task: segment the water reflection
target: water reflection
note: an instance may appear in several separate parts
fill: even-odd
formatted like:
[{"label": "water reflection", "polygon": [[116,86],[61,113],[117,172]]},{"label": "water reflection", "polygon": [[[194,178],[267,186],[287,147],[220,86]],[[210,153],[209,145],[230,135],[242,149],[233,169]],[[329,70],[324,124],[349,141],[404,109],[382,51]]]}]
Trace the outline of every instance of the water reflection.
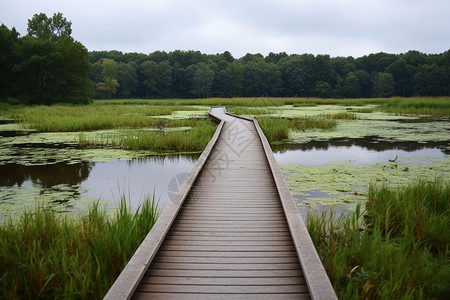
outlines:
[{"label": "water reflection", "polygon": [[287,151],[300,150],[304,151],[316,149],[328,150],[331,146],[340,147],[344,147],[359,146],[360,148],[364,148],[368,150],[380,151],[393,150],[400,150],[408,152],[411,152],[423,149],[434,148],[440,148],[443,152],[448,151],[444,142],[432,142],[422,143],[414,141],[388,141],[384,140],[378,136],[366,136],[362,138],[337,138],[324,141],[315,141],[299,144],[289,144],[273,145],[272,149],[274,153],[283,153]]},{"label": "water reflection", "polygon": [[163,208],[170,200],[169,196],[170,192],[168,186],[173,177],[177,176],[178,174],[190,172],[196,161],[199,155],[189,156],[183,156],[160,156],[143,159],[120,161],[98,162],[91,171],[89,178],[82,183],[82,187],[88,190],[81,195],[95,199],[100,198],[107,201],[116,202],[124,194],[134,207],[139,204],[145,197],[155,195],[155,200],[159,201]]},{"label": "water reflection", "polygon": [[96,164],[92,162],[84,162],[75,164],[59,163],[46,165],[30,166],[26,166],[15,164],[0,165],[0,186],[18,186],[19,188],[25,183],[31,182],[31,183],[40,185],[47,188],[60,184],[76,185],[86,180],[89,176],[91,170]]},{"label": "water reflection", "polygon": [[275,145],[273,149],[276,159],[279,164],[288,164],[293,163],[302,165],[317,166],[323,165],[331,162],[344,161],[351,161],[358,164],[370,164],[387,162],[397,156],[401,159],[403,157],[430,157],[434,158],[445,157],[446,153],[446,149],[442,142],[438,143],[430,142],[425,144],[411,141],[399,141],[393,142],[380,140],[375,136],[358,139],[334,139],[327,141],[315,141],[302,144],[297,144]]},{"label": "water reflection", "polygon": [[77,205],[77,201],[83,199],[101,200],[112,205],[116,205],[124,194],[127,200],[134,208],[138,206],[144,198],[155,194],[155,199],[159,201],[162,208],[170,201],[169,183],[176,175],[189,173],[197,159],[199,155],[173,155],[171,156],[156,156],[143,159],[106,161],[102,162],[85,162],[72,164],[65,162],[43,165],[26,166],[15,163],[0,165],[0,205],[0,212],[7,214],[5,210],[10,210],[10,207],[3,206],[16,203],[21,206],[24,201],[30,203],[43,200],[48,203],[56,203],[65,205],[62,210],[71,210]]}]

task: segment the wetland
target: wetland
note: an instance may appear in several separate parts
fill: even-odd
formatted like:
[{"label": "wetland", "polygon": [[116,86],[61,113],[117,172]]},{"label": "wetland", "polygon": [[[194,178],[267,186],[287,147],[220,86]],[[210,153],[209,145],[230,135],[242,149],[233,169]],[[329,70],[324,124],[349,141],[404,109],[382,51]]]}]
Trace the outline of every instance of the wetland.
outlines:
[{"label": "wetland", "polygon": [[[104,295],[195,163],[201,151],[210,139],[217,125],[207,117],[209,105],[229,105],[227,109],[238,114],[257,118],[268,139],[301,215],[306,221],[310,235],[338,296],[344,299],[369,298],[441,299],[448,293],[448,238],[450,151],[450,99],[332,99],[277,99],[125,100],[101,100],[87,106],[42,106],[26,107],[4,106],[0,111],[0,253],[3,276],[0,297],[13,298],[35,295],[53,298],[67,293],[82,298],[100,297]],[[97,276],[98,272],[109,276]]]},{"label": "wetland", "polygon": [[[153,106],[151,100],[123,103],[116,101],[109,103],[103,100],[86,107],[34,107],[20,108],[10,107],[3,111],[0,126],[0,219],[18,215],[27,207],[40,203],[56,207],[57,211],[76,213],[85,211],[88,204],[96,200],[108,210],[115,210],[123,194],[128,196],[131,205],[136,207],[141,200],[154,193],[162,208],[170,199],[170,195],[194,164],[200,152],[214,132],[215,124],[207,118],[207,107],[192,103],[185,105],[173,101],[166,107],[161,105]],[[276,122],[288,120],[287,136],[272,140],[272,148],[303,218],[311,208],[326,209],[332,208],[342,212],[354,209],[358,203],[364,204],[369,184],[373,182],[400,185],[418,178],[448,177],[450,172],[450,123],[448,115],[417,115],[386,112],[371,104],[351,105],[322,104],[318,105],[273,105],[274,101],[264,100],[262,108],[252,103],[251,110],[239,105],[240,112],[250,117],[269,118],[276,123],[260,122],[263,130],[285,125]],[[298,126],[311,121],[332,121],[334,125],[325,129],[313,125],[309,128]],[[143,141],[146,146],[157,138],[162,141],[143,147],[131,148],[124,140]],[[186,143],[185,148],[161,147],[158,143]],[[185,136],[194,136],[190,142],[184,142]]]}]

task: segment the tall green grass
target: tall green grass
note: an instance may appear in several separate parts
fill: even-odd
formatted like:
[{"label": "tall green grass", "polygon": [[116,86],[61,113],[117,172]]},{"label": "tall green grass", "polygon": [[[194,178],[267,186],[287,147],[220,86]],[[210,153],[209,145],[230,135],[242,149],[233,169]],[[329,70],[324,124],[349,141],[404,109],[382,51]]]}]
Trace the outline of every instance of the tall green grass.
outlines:
[{"label": "tall green grass", "polygon": [[450,241],[450,181],[438,179],[433,182],[420,181],[400,188],[392,188],[386,185],[380,186],[371,184],[369,190],[366,215],[362,212],[359,205],[354,213],[337,217],[332,213],[319,215],[309,214],[307,224],[309,232],[337,294],[342,299],[444,299],[450,294],[450,288],[448,284],[450,277],[449,249]]},{"label": "tall green grass", "polygon": [[342,113],[337,113],[329,114],[331,113],[324,114],[320,114],[319,117],[326,118],[326,119],[345,120],[353,120],[357,118],[355,114],[350,112],[340,112]]},{"label": "tall green grass", "polygon": [[338,125],[336,120],[328,119],[321,117],[309,117],[295,118],[291,119],[285,118],[257,117],[257,120],[261,128],[269,142],[270,143],[284,140],[288,138],[289,130],[304,131],[308,129],[316,129],[329,130],[334,128]]},{"label": "tall green grass", "polygon": [[163,130],[163,126],[158,130],[153,131],[136,129],[119,131],[109,136],[101,136],[88,138],[86,134],[80,132],[79,139],[79,145],[86,148],[97,147],[109,147],[130,150],[149,150],[162,153],[177,152],[195,152],[202,151],[207,145],[217,129],[217,124],[210,120],[192,120],[188,124],[194,126],[190,129],[186,130]]},{"label": "tall green grass", "polygon": [[162,105],[166,106],[177,105],[191,105],[214,106],[233,106],[256,107],[266,107],[287,105],[302,106],[314,106],[320,104],[353,105],[381,104],[389,100],[389,98],[373,98],[351,99],[333,99],[311,98],[289,97],[241,97],[237,98],[218,98],[196,99],[150,99],[146,100],[142,99],[103,100],[95,100],[93,105],[97,104],[101,105],[108,104],[115,105],[119,104],[136,105]]},{"label": "tall green grass", "polygon": [[231,107],[227,108],[227,112],[238,115],[248,115],[252,116],[265,115],[271,114],[275,111],[268,109],[260,108],[246,107],[238,106],[234,106],[236,107]]},{"label": "tall green grass", "polygon": [[12,107],[3,113],[40,132],[66,132],[124,128],[158,127],[156,126],[173,127],[185,126],[189,121],[188,119],[180,120],[175,120],[156,118],[154,116],[169,115],[175,111],[182,110],[189,111],[197,109],[187,106],[151,106],[129,105],[89,105],[81,106],[56,105],[52,106]]},{"label": "tall green grass", "polygon": [[0,226],[0,299],[99,299],[103,297],[156,221],[158,214],[158,209],[154,199],[147,198],[137,211],[132,211],[127,205],[123,196],[120,206],[114,217],[109,217],[100,208],[97,201],[86,214],[78,217],[68,216],[56,213],[51,209],[40,206],[33,211],[25,212],[17,222],[9,221]]},{"label": "tall green grass", "polygon": [[380,106],[381,109],[387,112],[401,114],[428,115],[446,116],[450,116],[450,97],[437,97],[435,98],[398,98],[392,99],[388,101]]}]

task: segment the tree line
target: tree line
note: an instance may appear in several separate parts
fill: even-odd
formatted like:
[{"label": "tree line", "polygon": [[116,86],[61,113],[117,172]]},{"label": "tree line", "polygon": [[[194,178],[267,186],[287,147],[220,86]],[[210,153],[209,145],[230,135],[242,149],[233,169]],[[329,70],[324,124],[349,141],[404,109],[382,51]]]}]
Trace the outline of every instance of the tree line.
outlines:
[{"label": "tree line", "polygon": [[0,101],[21,104],[49,104],[57,102],[64,102],[77,104],[88,103],[92,100],[93,93],[92,84],[89,78],[91,67],[88,51],[81,43],[74,40],[71,36],[71,23],[60,13],[55,13],[51,18],[41,13],[28,20],[27,35],[21,37],[15,28],[8,29],[3,23],[0,27]]},{"label": "tree line", "polygon": [[27,34],[22,37],[14,28],[9,29],[4,25],[0,25],[0,101],[12,103],[39,104],[49,104],[57,102],[88,103],[94,98],[195,98],[218,97],[301,97],[344,98],[404,96],[450,96],[450,50],[440,54],[426,54],[416,51],[400,54],[376,53],[357,58],[350,57],[332,57],[326,55],[270,53],[266,56],[249,53],[240,58],[234,58],[229,51],[219,54],[205,54],[198,51],[156,51],[149,54],[137,53],[124,53],[117,51],[88,51],[82,44],[71,37],[71,23],[60,13],[56,13],[50,18],[41,12],[28,21]]},{"label": "tree line", "polygon": [[177,50],[170,52],[156,51],[149,54],[133,53],[124,53],[117,51],[97,51],[88,53],[93,68],[89,76],[95,87],[95,98],[194,98],[217,97],[256,97],[260,96],[283,97],[357,98],[361,97],[420,96],[450,96],[450,50],[440,54],[429,55],[414,50],[403,54],[376,53],[358,58],[348,57],[331,57],[327,55],[272,53],[266,56],[259,54],[248,54],[238,59],[234,58],[229,51],[220,54],[210,55],[195,51],[184,51]]}]

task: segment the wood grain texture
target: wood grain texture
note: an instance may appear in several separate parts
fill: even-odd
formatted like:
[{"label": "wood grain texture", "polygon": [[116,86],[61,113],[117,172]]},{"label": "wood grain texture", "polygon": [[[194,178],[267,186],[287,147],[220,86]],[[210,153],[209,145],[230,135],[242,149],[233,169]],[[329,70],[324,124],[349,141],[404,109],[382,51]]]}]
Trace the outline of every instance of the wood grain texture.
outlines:
[{"label": "wood grain texture", "polygon": [[159,237],[154,241],[155,245],[146,248],[151,258],[145,268],[141,268],[138,282],[134,284],[133,292],[126,296],[115,297],[113,293],[107,295],[109,299],[255,299],[308,299],[312,298],[335,299],[334,291],[326,298],[322,298],[323,293],[316,297],[311,293],[310,282],[303,271],[298,252],[299,247],[293,238],[292,211],[287,211],[279,192],[286,192],[279,187],[280,181],[267,153],[267,147],[260,135],[259,125],[251,120],[226,114],[224,108],[210,108],[210,116],[221,121],[222,127],[196,175],[191,177],[188,190],[181,191],[170,221],[165,221],[165,229],[160,229]]}]

